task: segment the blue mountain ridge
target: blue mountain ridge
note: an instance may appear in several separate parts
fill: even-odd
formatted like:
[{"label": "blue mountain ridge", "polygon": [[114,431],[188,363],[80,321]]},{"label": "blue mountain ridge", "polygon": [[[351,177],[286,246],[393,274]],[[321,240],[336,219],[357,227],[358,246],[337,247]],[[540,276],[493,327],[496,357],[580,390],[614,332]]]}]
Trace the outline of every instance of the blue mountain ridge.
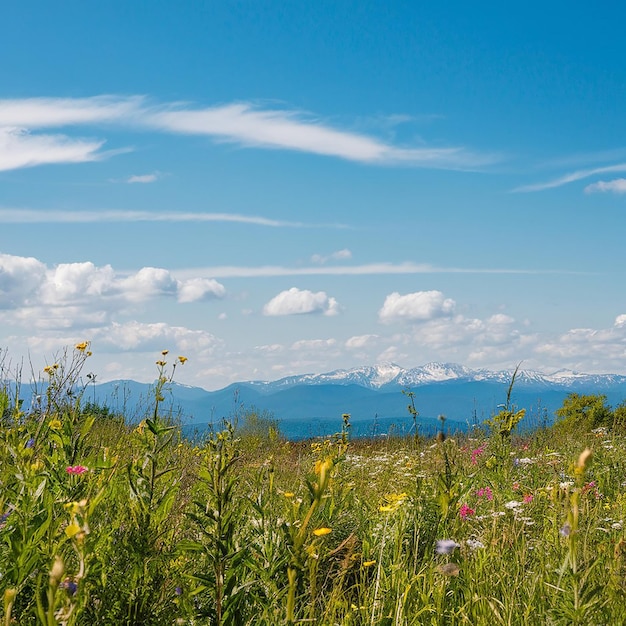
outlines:
[{"label": "blue mountain ridge", "polygon": [[[214,392],[173,382],[169,386],[165,403],[188,431],[203,431],[207,425],[219,423],[222,418],[232,418],[251,408],[270,414],[278,421],[282,432],[291,439],[330,434],[340,429],[342,413],[350,413],[354,435],[368,435],[409,432],[414,425],[407,408],[409,399],[401,391],[414,392],[420,432],[431,434],[435,432],[441,415],[445,416],[448,431],[465,430],[474,425],[480,425],[500,409],[505,402],[513,372],[492,372],[485,370],[471,370],[460,365],[433,363],[408,370],[392,364],[289,377],[273,381],[250,381],[233,384]],[[583,374],[562,370],[549,375],[520,370],[513,385],[512,402],[516,407],[527,409],[523,424],[527,429],[553,421],[555,412],[569,393],[604,394],[613,407],[626,398],[626,376]],[[152,404],[151,385],[129,381],[114,381],[97,385],[87,390],[86,400],[92,393],[97,401],[136,419],[148,413]]]}]

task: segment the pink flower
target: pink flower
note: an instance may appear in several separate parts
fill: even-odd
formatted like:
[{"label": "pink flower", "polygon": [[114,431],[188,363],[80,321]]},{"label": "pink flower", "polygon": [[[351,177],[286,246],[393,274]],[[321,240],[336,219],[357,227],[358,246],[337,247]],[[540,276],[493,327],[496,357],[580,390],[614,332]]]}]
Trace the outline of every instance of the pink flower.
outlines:
[{"label": "pink flower", "polygon": [[71,475],[81,475],[88,471],[88,468],[84,466],[80,465],[75,465],[77,466],[69,466],[66,468],[66,472]]},{"label": "pink flower", "polygon": [[521,486],[519,482],[514,482],[512,486],[513,491],[517,491],[519,490]]},{"label": "pink flower", "polygon": [[476,496],[480,498],[480,497],[484,497],[488,499],[489,501],[493,500],[493,493],[490,487],[483,487],[485,488],[481,488],[476,491]]},{"label": "pink flower", "polygon": [[523,502],[526,503],[531,503],[533,500],[533,495],[529,493],[523,496]]},{"label": "pink flower", "polygon": [[473,450],[471,454],[471,463],[475,465],[477,464],[477,461],[478,457],[482,455],[485,449],[485,448],[481,446],[481,447],[478,448]]},{"label": "pink flower", "polygon": [[466,518],[475,514],[475,510],[470,507],[466,504],[462,504],[459,510],[459,515],[462,519],[466,519]]}]

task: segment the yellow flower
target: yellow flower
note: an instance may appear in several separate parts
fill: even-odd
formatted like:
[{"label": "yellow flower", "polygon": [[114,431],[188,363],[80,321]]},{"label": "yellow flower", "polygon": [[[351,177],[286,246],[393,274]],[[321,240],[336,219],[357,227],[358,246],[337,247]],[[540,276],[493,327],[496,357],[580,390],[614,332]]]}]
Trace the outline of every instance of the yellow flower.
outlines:
[{"label": "yellow flower", "polygon": [[188,359],[187,357],[183,356],[178,356],[178,361],[182,364],[184,364]]},{"label": "yellow flower", "polygon": [[287,498],[292,498],[296,495],[292,492],[284,492],[283,495]]},{"label": "yellow flower", "polygon": [[169,352],[168,350],[164,350],[160,353],[164,356],[166,356]]},{"label": "yellow flower", "polygon": [[65,529],[65,533],[68,538],[71,538],[75,536],[79,533],[81,532],[81,528],[79,524],[75,521],[74,521],[68,525]]},{"label": "yellow flower", "polygon": [[89,342],[85,341],[75,345],[75,349],[81,352],[84,352],[87,348],[89,344]]},{"label": "yellow flower", "polygon": [[54,419],[50,421],[49,426],[52,430],[60,430],[62,426],[62,425],[61,421],[57,419]]},{"label": "yellow flower", "polygon": [[323,527],[313,530],[313,534],[316,536],[321,537],[319,536],[324,536],[331,533],[333,529],[326,527]]},{"label": "yellow flower", "polygon": [[369,567],[375,564],[377,562],[374,560],[370,560],[368,561],[364,561],[362,565],[364,566],[362,567]]},{"label": "yellow flower", "polygon": [[164,367],[166,364],[166,362],[162,360],[158,360],[160,361],[156,361],[157,366],[162,367]]}]

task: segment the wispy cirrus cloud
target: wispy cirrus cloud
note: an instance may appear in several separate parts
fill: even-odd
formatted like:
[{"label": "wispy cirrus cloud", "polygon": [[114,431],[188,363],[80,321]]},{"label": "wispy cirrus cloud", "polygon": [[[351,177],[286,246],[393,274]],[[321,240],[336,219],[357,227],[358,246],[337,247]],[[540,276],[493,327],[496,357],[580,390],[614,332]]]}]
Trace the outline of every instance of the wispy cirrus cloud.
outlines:
[{"label": "wispy cirrus cloud", "polygon": [[342,224],[318,224],[271,219],[260,216],[247,216],[238,214],[226,213],[176,212],[161,212],[109,210],[71,211],[20,209],[0,209],[0,223],[65,223],[140,222],[231,222],[273,227],[308,228],[349,228]]},{"label": "wispy cirrus cloud", "polygon": [[131,175],[124,181],[129,184],[146,184],[156,182],[160,176],[156,173],[151,174],[137,175]]},{"label": "wispy cirrus cloud", "polygon": [[614,165],[588,169],[580,170],[573,172],[547,182],[522,186],[513,189],[512,192],[534,192],[563,186],[570,183],[594,176],[609,173],[626,172],[626,162]]},{"label": "wispy cirrus cloud", "polygon": [[0,127],[0,171],[5,171],[56,163],[77,163],[95,161],[104,158],[107,154],[100,151],[104,141],[71,138],[64,135],[34,135],[24,129],[12,127]]},{"label": "wispy cirrus cloud", "polygon": [[218,266],[199,268],[191,268],[176,270],[176,275],[180,278],[187,278],[209,275],[216,278],[239,278],[332,275],[330,276],[385,275],[424,274],[515,274],[524,275],[565,274],[578,275],[582,272],[555,269],[541,270],[494,268],[471,268],[439,267],[428,264],[418,264],[410,262],[396,264],[385,262],[359,265],[325,266],[299,267],[271,266]]},{"label": "wispy cirrus cloud", "polygon": [[[67,127],[84,125],[95,126],[114,125],[128,129],[179,134],[202,135],[212,138],[216,142],[225,142],[247,147],[296,151],[375,165],[403,165],[421,167],[451,169],[472,169],[481,168],[500,159],[498,155],[476,152],[461,146],[407,146],[397,145],[373,136],[336,127],[324,120],[302,111],[263,107],[247,101],[208,107],[195,107],[185,103],[155,103],[142,96],[119,96],[109,95],[86,98],[40,98],[0,100],[0,127],[7,128],[34,129]],[[14,167],[25,167],[16,160]]]}]

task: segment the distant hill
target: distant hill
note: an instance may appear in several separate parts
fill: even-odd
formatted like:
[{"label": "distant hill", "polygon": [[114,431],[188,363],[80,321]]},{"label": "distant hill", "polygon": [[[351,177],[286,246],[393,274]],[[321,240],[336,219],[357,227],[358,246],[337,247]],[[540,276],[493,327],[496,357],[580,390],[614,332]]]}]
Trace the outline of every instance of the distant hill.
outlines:
[{"label": "distant hill", "polygon": [[[479,425],[496,412],[505,401],[513,372],[502,371],[474,370],[455,364],[430,363],[421,367],[404,369],[394,364],[389,364],[283,378],[275,381],[244,381],[217,391],[171,383],[166,403],[187,427],[202,430],[207,423],[216,423],[225,417],[231,417],[243,408],[254,408],[271,413],[288,436],[302,437],[339,431],[342,413],[350,413],[356,434],[383,434],[391,427],[397,432],[406,432],[413,424],[407,409],[408,399],[401,391],[410,389],[414,394],[422,432],[434,432],[439,415],[444,415],[449,430],[465,429],[474,424]],[[551,423],[557,409],[569,393],[605,394],[610,404],[615,405],[626,398],[626,376],[585,374],[562,370],[549,374],[519,370],[513,390],[512,400],[516,407],[527,409],[526,428],[532,428],[543,422]],[[137,419],[148,412],[151,405],[151,385],[122,380],[95,385],[86,396]]]}]

